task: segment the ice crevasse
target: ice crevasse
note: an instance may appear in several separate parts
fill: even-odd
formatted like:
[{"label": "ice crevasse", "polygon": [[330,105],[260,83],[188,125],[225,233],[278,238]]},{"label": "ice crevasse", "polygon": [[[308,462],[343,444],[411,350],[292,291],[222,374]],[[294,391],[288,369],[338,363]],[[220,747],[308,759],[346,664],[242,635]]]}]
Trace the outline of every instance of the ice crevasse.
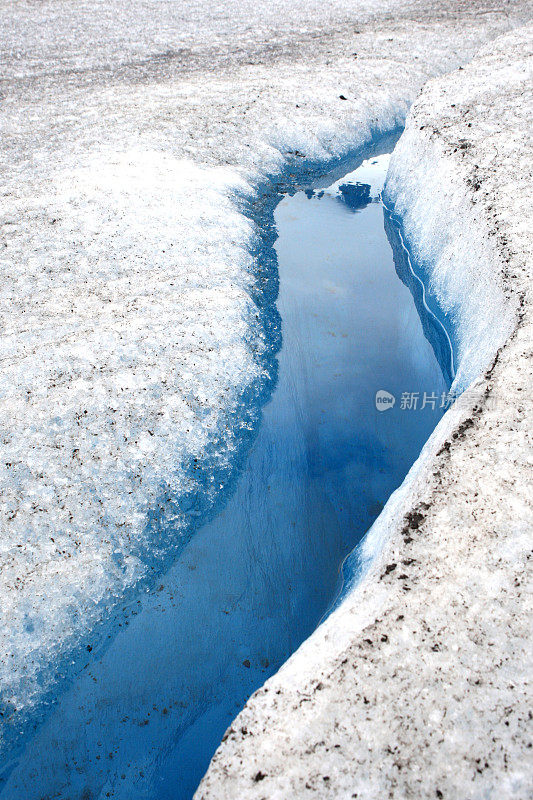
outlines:
[{"label": "ice crevasse", "polygon": [[0,458],[0,702],[3,715],[0,735],[22,715],[32,714],[62,674],[68,677],[84,654],[88,634],[114,616],[143,584],[147,588],[193,529],[208,515],[233,474],[242,446],[257,424],[257,399],[271,384],[278,341],[272,287],[264,298],[264,267],[258,257],[272,236],[255,207],[260,194],[286,169],[296,144],[305,149],[309,163],[327,165],[403,122],[409,99],[385,96],[371,112],[363,103],[353,124],[335,127],[324,113],[310,132],[301,125],[270,124],[251,164],[241,168],[201,165],[158,149],[101,147],[80,158],[60,159],[38,190],[7,194],[3,229],[9,246],[2,252],[0,302],[2,372]]},{"label": "ice crevasse", "polygon": [[[198,518],[210,510],[232,470],[241,439],[255,424],[253,404],[246,401],[268,385],[273,344],[253,298],[257,288],[256,254],[260,249],[260,231],[247,213],[266,174],[197,165],[156,151],[130,150],[124,153],[101,151],[85,164],[57,169],[48,195],[20,201],[19,214],[49,221],[47,240],[36,238],[27,258],[28,240],[18,240],[16,224],[10,234],[10,259],[1,266],[7,279],[0,290],[0,311],[5,332],[1,343],[3,363],[1,469],[0,688],[5,719],[36,706],[56,679],[55,667],[141,581],[148,583]],[[386,190],[422,263],[426,264],[438,299],[455,320],[460,350],[457,386],[465,388],[488,362],[512,327],[514,314],[490,265],[494,255],[476,220],[466,220],[462,189],[434,156],[429,138],[427,150],[413,147],[409,126],[392,159]],[[317,164],[340,158],[403,121],[409,97],[369,108],[356,126],[335,130],[327,119],[311,133],[291,128],[271,135],[267,165],[271,175],[287,166],[286,153],[298,148]],[[15,272],[18,252],[26,267]],[[459,259],[462,271],[451,268]]]}]

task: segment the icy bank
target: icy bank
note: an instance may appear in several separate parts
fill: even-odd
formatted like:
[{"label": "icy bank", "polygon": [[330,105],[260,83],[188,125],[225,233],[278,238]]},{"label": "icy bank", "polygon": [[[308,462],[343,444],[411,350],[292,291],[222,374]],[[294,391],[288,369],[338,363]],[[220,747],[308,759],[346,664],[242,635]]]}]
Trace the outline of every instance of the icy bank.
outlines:
[{"label": "icy bank", "polygon": [[467,382],[481,367],[484,371],[441,422],[401,489],[393,496],[369,535],[363,555],[378,554],[361,584],[252,700],[231,726],[198,791],[197,798],[355,797],[366,800],[378,797],[529,798],[533,790],[531,749],[527,734],[531,665],[531,571],[527,564],[531,547],[531,384],[529,359],[532,333],[530,268],[533,244],[528,196],[531,191],[531,26],[501,38],[463,69],[429,83],[413,108],[405,135],[392,164],[388,192],[405,212],[406,233],[433,268],[435,286],[456,317],[461,343],[461,380]]},{"label": "icy bank", "polygon": [[[456,153],[466,151],[471,145],[462,130],[452,141],[437,130],[431,121],[420,123],[420,116],[426,111],[430,117],[435,99],[430,87],[427,87],[394,153],[387,180],[385,198],[402,221],[409,248],[429,278],[428,282],[438,299],[439,305],[453,321],[455,337],[457,341],[457,373],[452,388],[458,393],[467,388],[490,364],[499,348],[511,333],[516,317],[516,298],[513,304],[505,294],[503,278],[498,267],[498,254],[489,234],[489,225],[479,204],[470,201],[472,181],[466,181],[455,165]],[[469,107],[464,111],[465,129],[474,122],[478,110]],[[454,106],[461,105],[456,82],[453,87]]]},{"label": "icy bank", "polygon": [[140,582],[152,578],[198,517],[208,512],[232,471],[240,440],[255,423],[240,400],[268,384],[273,343],[261,304],[262,275],[257,272],[258,229],[253,211],[257,187],[286,173],[303,160],[334,161],[400,122],[424,81],[468,59],[479,45],[527,16],[526,4],[502,11],[498,2],[473,3],[458,17],[454,3],[353,2],[257,4],[233,1],[222,11],[209,4],[142,2],[89,2],[77,7],[46,2],[36,7],[17,1],[0,9],[2,28],[2,277],[0,311],[2,328],[0,551],[0,681],[2,728],[36,706],[60,674],[82,653],[84,664],[98,648],[90,635]]}]

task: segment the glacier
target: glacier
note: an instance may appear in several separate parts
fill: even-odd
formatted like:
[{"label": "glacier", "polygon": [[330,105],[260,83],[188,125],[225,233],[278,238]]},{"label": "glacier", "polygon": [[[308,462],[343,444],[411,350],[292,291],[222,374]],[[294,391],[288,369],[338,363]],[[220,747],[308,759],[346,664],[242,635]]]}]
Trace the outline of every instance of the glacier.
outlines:
[{"label": "glacier", "polygon": [[[482,43],[528,19],[527,2],[503,9],[498,2],[473,3],[459,14],[454,3],[410,2],[288,3],[232,3],[223,9],[202,4],[131,3],[88,3],[78,10],[44,2],[35,10],[18,0],[0,8],[3,37],[0,64],[2,83],[2,154],[0,318],[2,323],[0,571],[0,740],[38,710],[61,676],[76,668],[88,634],[115,614],[141,586],[149,587],[196,520],[210,513],[234,469],[240,445],[257,424],[243,399],[269,390],[275,340],[257,283],[262,191],[305,164],[330,166],[375,137],[404,123],[409,107],[426,81],[469,60]],[[448,243],[439,250],[434,287],[456,320],[461,342],[461,385],[467,386],[513,329],[517,301],[500,282],[482,216],[467,207],[464,175],[454,180],[438,149],[410,126],[392,167],[388,187],[422,260],[436,260],[430,239],[449,222],[438,202],[432,215],[417,213],[417,168],[434,180],[428,200],[442,195],[444,174],[451,190],[445,202],[453,211]],[[394,497],[379,525],[388,530],[413,500],[407,482],[404,494]],[[483,82],[494,76],[493,96],[520,67],[497,71],[498,56],[487,56]],[[452,265],[459,257],[467,264],[469,282],[465,293]],[[419,464],[429,464],[440,446],[437,439],[429,442]],[[517,121],[513,108],[505,110],[511,126]],[[465,105],[470,102],[465,68]]]}]

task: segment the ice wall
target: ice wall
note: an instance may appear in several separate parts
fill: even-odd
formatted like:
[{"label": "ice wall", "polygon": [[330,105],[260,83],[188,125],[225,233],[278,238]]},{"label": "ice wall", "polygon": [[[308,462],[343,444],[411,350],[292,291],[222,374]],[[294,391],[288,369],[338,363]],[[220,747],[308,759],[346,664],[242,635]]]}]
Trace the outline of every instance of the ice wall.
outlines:
[{"label": "ice wall", "polygon": [[[244,182],[226,168],[205,168],[155,152],[130,152],[126,155],[99,154],[95,160],[55,175],[45,198],[37,196],[11,212],[12,218],[47,215],[48,237],[35,236],[25,272],[17,274],[18,225],[7,223],[9,248],[2,261],[4,279],[0,295],[4,328],[2,340],[1,542],[0,681],[4,702],[20,708],[31,704],[53,676],[41,671],[96,622],[126,589],[156,570],[213,503],[230,473],[243,431],[254,425],[253,396],[268,379],[269,344],[257,309],[250,296],[254,275],[251,249],[256,233],[231,198],[247,189]],[[243,391],[253,392],[244,405]]]},{"label": "ice wall", "polygon": [[[489,234],[488,222],[472,196],[472,183],[457,168],[457,154],[469,148],[468,138],[442,136],[431,123],[431,109],[435,102],[434,92],[438,91],[430,82],[421,98],[414,106],[413,113],[392,157],[384,194],[387,201],[401,219],[409,246],[440,306],[452,321],[458,346],[456,376],[451,390],[460,393],[489,365],[498,349],[508,337],[516,320],[517,303],[506,298],[501,272],[498,267],[499,255],[496,243]],[[453,97],[459,104],[460,98],[454,90]]]}]

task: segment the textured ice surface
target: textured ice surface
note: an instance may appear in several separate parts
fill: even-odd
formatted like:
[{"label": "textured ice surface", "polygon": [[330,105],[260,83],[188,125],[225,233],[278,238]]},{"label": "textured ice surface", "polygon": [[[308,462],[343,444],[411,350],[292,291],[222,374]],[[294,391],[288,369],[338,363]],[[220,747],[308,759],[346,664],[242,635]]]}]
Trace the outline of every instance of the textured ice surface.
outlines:
[{"label": "textured ice surface", "polygon": [[306,159],[332,160],[363,144],[374,132],[396,126],[426,79],[469,58],[481,43],[525,17],[525,4],[502,10],[500,2],[471,3],[457,20],[456,2],[231,3],[219,8],[208,3],[110,2],[28,4],[18,0],[1,6],[2,158],[0,320],[3,331],[0,460],[1,470],[0,683],[2,698],[10,710],[28,709],[41,698],[62,657],[126,591],[161,562],[184,532],[184,512],[215,499],[218,474],[229,469],[242,420],[238,398],[262,379],[263,330],[250,297],[256,231],[241,213],[243,198],[267,176]]},{"label": "textured ice surface", "polygon": [[[257,309],[249,297],[251,223],[237,210],[227,194],[242,189],[242,182],[224,168],[201,168],[158,152],[130,151],[127,156],[102,154],[77,169],[59,172],[44,198],[37,196],[14,213],[29,218],[46,215],[49,229],[44,241],[40,229],[31,249],[13,224],[3,258],[2,417],[2,511],[1,632],[9,660],[3,658],[0,685],[17,705],[30,701],[37,671],[66,637],[93,625],[107,596],[119,594],[146,572],[146,567],[180,539],[198,483],[190,464],[197,458],[202,464],[202,503],[208,505],[220,488],[214,478],[232,454],[239,431],[239,401],[243,388],[261,380],[264,335],[256,323]],[[155,512],[167,529],[158,535],[147,519]],[[216,456],[206,457],[206,447],[216,441]],[[19,260],[27,259],[25,272],[18,271]],[[18,665],[25,665],[21,683]],[[21,312],[12,313],[14,299]]]}]

